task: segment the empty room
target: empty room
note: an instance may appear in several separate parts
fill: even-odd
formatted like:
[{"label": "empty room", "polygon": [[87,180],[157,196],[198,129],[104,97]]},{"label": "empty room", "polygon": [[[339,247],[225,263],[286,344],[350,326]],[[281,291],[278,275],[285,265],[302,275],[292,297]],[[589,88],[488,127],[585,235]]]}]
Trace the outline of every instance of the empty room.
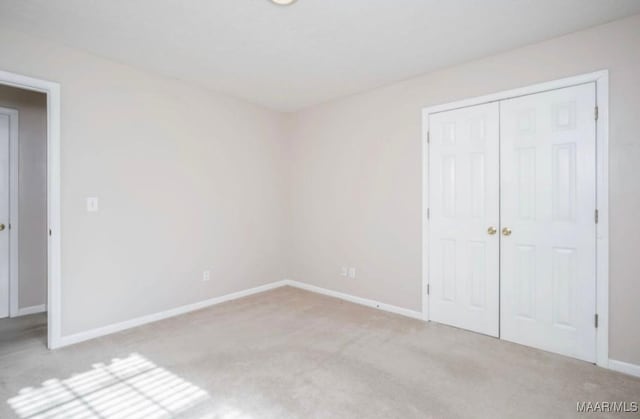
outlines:
[{"label": "empty room", "polygon": [[640,0],[134,0],[0,0],[0,418],[196,418],[611,418],[640,416]]}]

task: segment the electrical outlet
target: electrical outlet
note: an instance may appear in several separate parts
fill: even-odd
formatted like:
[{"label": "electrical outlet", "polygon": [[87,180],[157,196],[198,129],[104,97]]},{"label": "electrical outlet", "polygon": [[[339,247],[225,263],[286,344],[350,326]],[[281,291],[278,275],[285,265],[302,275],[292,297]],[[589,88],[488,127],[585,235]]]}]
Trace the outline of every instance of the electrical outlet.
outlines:
[{"label": "electrical outlet", "polygon": [[348,268],[346,267],[341,267],[340,275],[344,277],[347,277],[348,275]]},{"label": "electrical outlet", "polygon": [[354,267],[350,267],[348,273],[349,278],[354,279],[356,278],[356,268]]},{"label": "electrical outlet", "polygon": [[210,279],[210,272],[209,270],[205,270],[204,272],[203,270],[203,281],[209,281]]}]

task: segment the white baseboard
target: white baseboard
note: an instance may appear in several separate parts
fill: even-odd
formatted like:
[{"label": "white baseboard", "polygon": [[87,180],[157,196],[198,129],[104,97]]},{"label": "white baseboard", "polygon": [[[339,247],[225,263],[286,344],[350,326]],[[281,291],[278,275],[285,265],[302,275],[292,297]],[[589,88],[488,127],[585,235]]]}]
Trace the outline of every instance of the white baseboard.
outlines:
[{"label": "white baseboard", "polygon": [[17,315],[11,317],[17,317],[22,316],[39,313],[46,312],[46,306],[47,305],[43,304],[42,305],[30,306],[31,307],[18,308]]},{"label": "white baseboard", "polygon": [[[353,303],[420,320],[424,320],[421,312],[395,306],[377,301],[359,297],[293,280],[285,279],[268,284],[183,306],[157,313],[144,316],[118,323],[62,337],[53,348],[58,348],[114,333],[146,324],[216,305],[221,303],[285,286],[290,286],[312,292],[336,298]],[[630,375],[640,377],[640,365],[614,360],[609,360],[608,365],[609,369]],[[26,315],[46,311],[45,305],[22,308],[17,315]]]},{"label": "white baseboard", "polygon": [[640,365],[633,364],[621,361],[610,359],[608,363],[608,368],[615,371],[638,377],[640,377]]},{"label": "white baseboard", "polygon": [[[354,303],[386,311],[421,320],[423,320],[423,314],[419,312],[371,300],[339,292],[292,280],[284,280],[285,285],[291,286],[317,293],[337,298]],[[612,370],[630,375],[640,377],[640,365],[609,359],[608,365],[604,367]]]},{"label": "white baseboard", "polygon": [[413,318],[422,320],[422,313],[415,311],[335,291],[330,290],[301,282],[286,279],[245,290],[182,306],[164,311],[85,331],[61,337],[51,349],[56,349],[139,326],[187,313],[243,297],[259,293],[284,286],[290,286],[325,295],[337,298],[354,303]]},{"label": "white baseboard", "polygon": [[[424,320],[421,312],[395,306],[377,301],[359,297],[293,280],[285,279],[279,281],[237,292],[186,305],[157,313],[144,316],[118,323],[62,337],[52,349],[59,348],[121,331],[165,319],[212,306],[225,302],[274,289],[283,286],[290,286],[312,292],[336,298],[353,303],[420,320]],[[640,377],[640,365],[610,359],[606,368],[633,376]],[[26,315],[46,311],[46,305],[22,308],[17,315]]]},{"label": "white baseboard", "polygon": [[423,316],[421,312],[399,307],[373,300],[363,298],[340,292],[335,291],[293,280],[285,280],[285,285],[291,286],[313,292],[333,297],[354,303],[401,315],[412,318],[422,320]]},{"label": "white baseboard", "polygon": [[215,305],[232,300],[266,291],[286,285],[286,281],[283,280],[237,292],[186,305],[160,312],[109,325],[70,335],[62,336],[54,348],[59,348],[121,331],[165,319],[194,311]]}]

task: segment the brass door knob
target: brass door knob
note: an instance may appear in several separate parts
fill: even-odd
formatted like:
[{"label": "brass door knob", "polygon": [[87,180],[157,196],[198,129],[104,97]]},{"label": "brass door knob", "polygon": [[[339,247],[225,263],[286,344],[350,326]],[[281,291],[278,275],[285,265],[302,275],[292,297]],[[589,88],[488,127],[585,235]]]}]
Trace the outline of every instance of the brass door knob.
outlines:
[{"label": "brass door knob", "polygon": [[3,231],[5,229],[5,225],[4,224],[0,224],[0,231]]},{"label": "brass door knob", "polygon": [[505,236],[510,236],[512,234],[512,230],[510,228],[506,227],[502,229],[502,234]]},{"label": "brass door knob", "polygon": [[497,230],[495,227],[491,226],[487,229],[487,233],[490,235],[492,235],[496,234]]}]

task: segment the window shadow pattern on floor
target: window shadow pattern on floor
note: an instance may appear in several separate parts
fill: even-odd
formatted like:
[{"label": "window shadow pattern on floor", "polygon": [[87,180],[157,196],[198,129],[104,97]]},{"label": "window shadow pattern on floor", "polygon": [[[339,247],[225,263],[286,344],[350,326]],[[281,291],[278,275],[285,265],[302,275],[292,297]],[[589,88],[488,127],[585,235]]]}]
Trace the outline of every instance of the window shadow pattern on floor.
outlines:
[{"label": "window shadow pattern on floor", "polygon": [[136,352],[123,359],[114,359],[108,364],[94,364],[91,370],[74,375],[66,379],[51,379],[44,382],[37,388],[28,387],[20,390],[19,394],[7,401],[18,417],[22,419],[67,418],[165,418],[174,417],[205,401],[210,398],[207,392],[148,360]]}]

